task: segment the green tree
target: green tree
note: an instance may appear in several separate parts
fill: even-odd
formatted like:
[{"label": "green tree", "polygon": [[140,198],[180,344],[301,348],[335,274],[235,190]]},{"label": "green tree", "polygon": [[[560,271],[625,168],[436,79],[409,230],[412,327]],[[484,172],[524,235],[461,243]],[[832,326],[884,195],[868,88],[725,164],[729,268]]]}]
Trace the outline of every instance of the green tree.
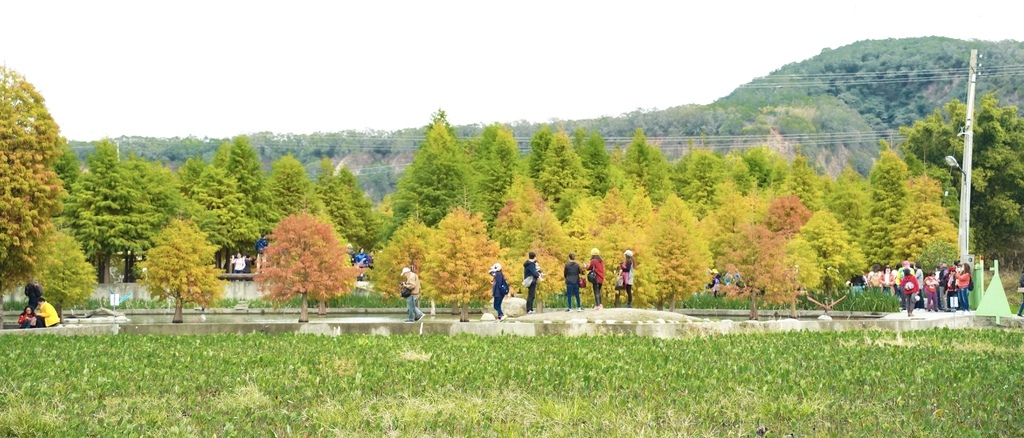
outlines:
[{"label": "green tree", "polygon": [[606,142],[597,131],[592,131],[586,137],[578,151],[584,169],[586,173],[586,179],[588,183],[589,193],[592,196],[603,197],[611,187],[611,158],[607,150]]},{"label": "green tree", "polygon": [[281,216],[274,216],[281,212],[270,209],[273,204],[259,155],[251,145],[248,136],[239,136],[232,140],[226,165],[224,166],[228,174],[236,180],[238,191],[243,195],[244,211],[249,220],[257,224],[260,231],[268,231],[271,227]]},{"label": "green tree", "polygon": [[60,151],[58,158],[54,164],[54,170],[62,181],[65,191],[70,193],[73,185],[81,173],[80,164],[77,155],[67,144],[62,138],[59,145]]},{"label": "green tree", "polygon": [[474,200],[476,205],[475,209],[482,212],[486,221],[491,225],[504,205],[519,164],[519,155],[518,143],[515,139],[511,130],[497,123],[487,126],[484,130],[478,144],[472,155],[472,171],[477,174],[474,179],[476,184]]},{"label": "green tree", "polygon": [[139,283],[146,285],[152,297],[158,300],[174,299],[175,312],[171,323],[183,323],[182,309],[184,303],[191,303],[207,306],[218,299],[224,290],[223,282],[218,279],[219,272],[211,263],[217,247],[209,244],[204,233],[193,222],[174,219],[155,239],[156,246],[149,251],[147,259],[141,264],[146,273]]},{"label": "green tree", "polygon": [[813,169],[809,166],[807,157],[801,153],[797,155],[792,162],[786,180],[786,191],[797,196],[804,205],[812,211],[816,211],[822,208],[822,202],[823,192],[820,179]]},{"label": "green tree", "polygon": [[554,133],[549,126],[545,125],[534,133],[530,141],[530,152],[527,158],[528,170],[528,174],[534,181],[538,179],[544,166],[546,158],[547,150],[554,140]]},{"label": "green tree", "polygon": [[870,263],[894,263],[897,257],[893,240],[899,234],[899,223],[907,203],[907,184],[908,170],[905,163],[883,143],[881,155],[869,175],[871,186],[871,203],[867,233],[865,237],[865,253]]},{"label": "green tree", "polygon": [[61,198],[65,193],[58,175],[53,168],[64,141],[59,134],[59,129],[46,108],[43,97],[18,73],[0,64],[0,306],[2,306],[2,292],[16,282],[27,279],[35,264],[35,248],[48,232],[53,229],[52,217],[61,212]]},{"label": "green tree", "polygon": [[868,184],[865,179],[850,166],[847,166],[837,178],[825,200],[825,207],[836,217],[841,219],[845,229],[855,241],[863,245],[866,225],[870,211],[870,197]]},{"label": "green tree", "polygon": [[372,202],[366,196],[359,186],[354,174],[342,165],[336,169],[328,158],[322,158],[315,189],[327,215],[333,224],[336,230],[347,242],[363,248],[372,248],[376,247],[380,226],[380,221],[377,215],[373,210]]},{"label": "green tree", "polygon": [[301,212],[316,213],[318,210],[312,183],[306,170],[302,164],[289,153],[273,163],[268,183],[270,193],[272,197],[272,204],[274,215],[280,217],[285,217]]},{"label": "green tree", "polygon": [[218,248],[218,267],[232,253],[242,249],[249,249],[240,245],[246,242],[255,241],[259,234],[258,225],[245,214],[244,196],[237,188],[237,181],[222,168],[210,165],[206,167],[192,191],[191,199],[203,209],[196,219],[197,224],[204,233],[211,244]]},{"label": "green tree", "polygon": [[668,164],[658,147],[648,143],[642,129],[637,128],[634,133],[633,139],[626,149],[624,167],[626,176],[638,186],[643,187],[656,205],[661,205],[668,193]]},{"label": "green tree", "polygon": [[785,177],[787,165],[784,159],[764,146],[746,149],[743,154],[743,160],[746,164],[752,177],[756,180],[757,186],[761,188],[770,188],[782,183]]},{"label": "green tree", "polygon": [[957,241],[958,234],[957,230],[941,205],[941,188],[937,181],[926,176],[921,176],[908,180],[908,199],[906,203],[913,206],[909,208],[904,208],[898,227],[898,234],[894,235],[895,253],[897,259],[912,259],[922,253],[928,243],[937,240],[952,243]]},{"label": "green tree", "polygon": [[719,155],[703,149],[699,149],[691,152],[682,160],[677,163],[673,177],[676,191],[683,200],[692,208],[695,215],[699,218],[705,217],[707,213],[716,207],[716,191],[719,184],[727,177],[724,159]]},{"label": "green tree", "polygon": [[208,165],[199,156],[195,156],[188,159],[177,171],[178,179],[182,193],[187,197],[192,197],[200,183],[201,178]]},{"label": "green tree", "polygon": [[559,131],[543,153],[545,158],[541,164],[540,172],[536,180],[537,188],[546,201],[553,205],[556,213],[560,220],[567,219],[576,203],[581,198],[585,195],[586,182],[583,178],[584,172],[581,160],[571,146],[569,136],[563,131]]},{"label": "green tree", "polygon": [[58,315],[63,318],[62,313],[63,308],[83,303],[93,294],[97,276],[94,268],[88,261],[79,244],[74,238],[59,231],[55,231],[46,238],[44,243],[40,249],[37,277],[46,288],[46,299],[54,305]]},{"label": "green tree", "polygon": [[854,274],[862,274],[866,264],[863,254],[857,244],[832,213],[826,210],[821,210],[814,213],[809,220],[800,230],[800,235],[813,250],[816,257],[816,263],[822,273],[822,283],[827,294],[833,292]]},{"label": "green tree", "polygon": [[407,168],[404,176],[399,180],[397,190],[393,197],[393,224],[400,224],[411,218],[416,218],[429,226],[435,226],[455,205],[469,208],[470,196],[468,185],[470,177],[465,149],[458,145],[456,139],[442,121],[436,121],[427,131],[425,140],[416,152],[412,164]]}]

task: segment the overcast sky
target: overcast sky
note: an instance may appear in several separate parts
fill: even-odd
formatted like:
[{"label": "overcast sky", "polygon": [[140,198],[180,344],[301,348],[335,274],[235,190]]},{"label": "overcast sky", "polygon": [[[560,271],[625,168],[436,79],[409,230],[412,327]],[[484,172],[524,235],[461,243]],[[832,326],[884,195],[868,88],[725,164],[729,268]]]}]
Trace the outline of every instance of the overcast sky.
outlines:
[{"label": "overcast sky", "polygon": [[951,2],[853,1],[848,2],[628,1],[607,2],[513,1],[409,1],[258,2],[194,1],[67,2],[0,0],[0,62],[24,74],[46,98],[48,106],[68,139],[89,140],[123,135],[225,137],[251,132],[306,133],[368,128],[386,130],[425,125],[434,110],[444,108],[454,124],[586,118],[619,114],[639,108],[663,108],[690,103],[711,103],[740,85],[777,68],[859,40],[938,35],[966,39],[1000,40],[1024,38],[1019,14],[1008,11],[1010,1]]}]

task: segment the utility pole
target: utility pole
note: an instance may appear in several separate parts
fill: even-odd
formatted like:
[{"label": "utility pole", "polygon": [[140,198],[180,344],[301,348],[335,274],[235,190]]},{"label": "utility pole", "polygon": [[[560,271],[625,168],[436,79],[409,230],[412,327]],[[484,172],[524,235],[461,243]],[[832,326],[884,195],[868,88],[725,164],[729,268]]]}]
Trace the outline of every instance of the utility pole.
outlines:
[{"label": "utility pole", "polygon": [[971,50],[969,74],[969,85],[967,101],[966,123],[964,129],[964,149],[962,163],[963,174],[960,201],[959,236],[958,240],[961,262],[968,261],[969,249],[969,238],[971,191],[973,132],[973,121],[976,83],[977,79],[978,50]]}]

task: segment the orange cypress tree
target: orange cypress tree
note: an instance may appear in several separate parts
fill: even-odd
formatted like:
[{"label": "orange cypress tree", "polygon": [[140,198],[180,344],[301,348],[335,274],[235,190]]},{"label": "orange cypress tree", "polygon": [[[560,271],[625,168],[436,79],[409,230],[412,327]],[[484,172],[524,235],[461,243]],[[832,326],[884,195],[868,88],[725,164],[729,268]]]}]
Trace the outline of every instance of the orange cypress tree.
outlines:
[{"label": "orange cypress tree", "polygon": [[468,323],[468,302],[474,297],[486,299],[490,297],[491,278],[488,272],[491,265],[497,261],[499,256],[499,245],[488,237],[485,224],[480,214],[473,215],[461,208],[455,208],[439,223],[437,232],[432,242],[432,252],[425,262],[421,278],[432,285],[432,289],[441,301],[456,303],[461,307],[460,321]]},{"label": "orange cypress tree", "polygon": [[781,233],[783,237],[789,238],[796,234],[802,226],[808,222],[813,213],[801,202],[800,198],[795,195],[787,195],[778,197],[772,200],[765,215],[764,222],[768,229],[774,233]]},{"label": "orange cypress tree", "polygon": [[653,263],[649,270],[653,278],[653,287],[644,288],[644,297],[650,296],[660,309],[664,307],[666,300],[671,311],[675,311],[675,302],[679,299],[685,300],[701,289],[707,280],[706,268],[711,265],[711,254],[706,242],[697,226],[697,220],[685,203],[674,194],[670,194],[658,214],[654,224],[650,231],[649,239],[652,244],[648,253]]},{"label": "orange cypress tree", "polygon": [[740,275],[741,281],[726,286],[725,291],[730,295],[750,298],[750,318],[754,320],[758,319],[757,303],[759,298],[764,301],[778,304],[789,303],[796,299],[796,291],[797,277],[795,269],[786,265],[786,239],[778,233],[773,233],[763,225],[746,224],[741,226],[735,240],[725,248],[723,259],[728,271],[734,275]]},{"label": "orange cypress tree", "polygon": [[325,300],[350,293],[359,269],[343,266],[345,251],[333,230],[332,225],[305,213],[299,213],[282,219],[269,237],[270,242],[265,252],[266,260],[262,272],[258,273],[255,279],[267,299],[280,303],[288,301],[298,295],[302,297],[299,323],[308,322],[308,299]]}]

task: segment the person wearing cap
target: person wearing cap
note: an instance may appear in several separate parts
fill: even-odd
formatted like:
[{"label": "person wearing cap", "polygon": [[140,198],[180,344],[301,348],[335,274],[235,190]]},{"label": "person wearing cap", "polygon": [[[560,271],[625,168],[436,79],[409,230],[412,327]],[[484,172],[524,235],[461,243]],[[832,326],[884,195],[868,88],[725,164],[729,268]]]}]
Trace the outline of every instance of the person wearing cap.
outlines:
[{"label": "person wearing cap", "polygon": [[632,305],[633,290],[634,280],[635,262],[633,256],[633,252],[627,249],[624,253],[624,261],[620,265],[620,274],[622,278],[624,288],[627,294],[627,300],[626,307],[631,309]]},{"label": "person wearing cap", "polygon": [[595,305],[594,310],[599,310],[603,309],[601,296],[601,292],[605,277],[605,266],[603,260],[600,256],[600,251],[596,248],[591,249],[591,257],[590,261],[585,268],[589,272],[588,279],[592,285],[595,298]]},{"label": "person wearing cap", "polygon": [[582,267],[575,259],[575,254],[569,253],[569,261],[565,264],[563,273],[566,285],[566,296],[568,304],[566,311],[568,312],[572,310],[572,300],[575,296],[577,305],[578,311],[583,312],[580,297],[580,276],[582,272]]},{"label": "person wearing cap", "polygon": [[528,259],[523,263],[524,271],[524,284],[529,279],[530,283],[528,287],[527,286],[528,291],[526,303],[526,308],[527,314],[535,314],[534,305],[535,297],[540,275],[540,270],[537,263],[535,252],[528,252]]},{"label": "person wearing cap", "polygon": [[492,295],[494,303],[493,306],[497,314],[497,318],[495,322],[500,322],[506,318],[502,310],[502,303],[503,299],[509,292],[509,286],[504,276],[500,263],[495,263],[489,271],[493,278],[492,283]]},{"label": "person wearing cap", "polygon": [[401,283],[401,287],[409,289],[412,293],[407,298],[407,318],[406,322],[416,322],[423,318],[424,314],[418,307],[419,298],[421,290],[421,285],[417,274],[412,271],[409,267],[404,267],[401,274],[406,280]]},{"label": "person wearing cap", "polygon": [[45,297],[39,297],[39,309],[36,313],[37,319],[37,328],[48,328],[60,323],[61,320],[54,307],[46,301]]}]

